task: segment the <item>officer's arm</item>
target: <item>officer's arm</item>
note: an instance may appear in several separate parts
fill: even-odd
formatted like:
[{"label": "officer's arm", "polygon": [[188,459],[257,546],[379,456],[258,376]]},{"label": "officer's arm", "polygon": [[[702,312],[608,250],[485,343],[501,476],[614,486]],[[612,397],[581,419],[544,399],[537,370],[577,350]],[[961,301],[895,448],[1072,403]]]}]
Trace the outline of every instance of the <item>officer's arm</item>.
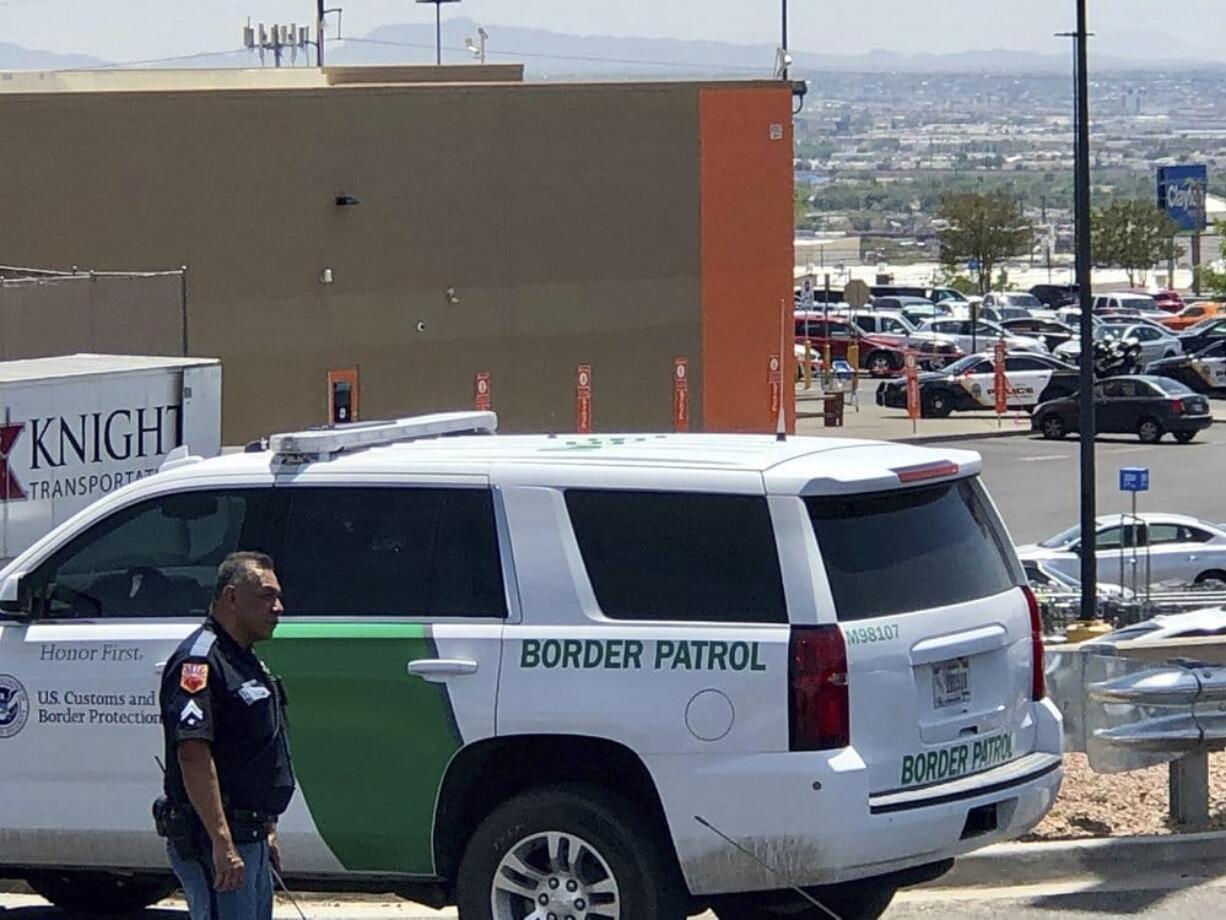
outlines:
[{"label": "officer's arm", "polygon": [[209,742],[202,740],[187,740],[177,744],[177,756],[187,794],[196,813],[213,843],[223,843],[233,845],[232,836],[224,812],[217,773]]}]

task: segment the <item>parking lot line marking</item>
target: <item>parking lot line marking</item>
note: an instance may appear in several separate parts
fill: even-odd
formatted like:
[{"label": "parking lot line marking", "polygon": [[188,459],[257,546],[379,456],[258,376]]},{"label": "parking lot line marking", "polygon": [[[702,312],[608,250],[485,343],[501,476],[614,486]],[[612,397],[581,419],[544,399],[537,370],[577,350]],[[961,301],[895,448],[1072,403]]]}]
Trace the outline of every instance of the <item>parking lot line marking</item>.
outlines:
[{"label": "parking lot line marking", "polygon": [[1066,454],[1060,454],[1056,455],[1043,455],[1015,458],[1020,462],[1036,462],[1068,459],[1070,455]]}]

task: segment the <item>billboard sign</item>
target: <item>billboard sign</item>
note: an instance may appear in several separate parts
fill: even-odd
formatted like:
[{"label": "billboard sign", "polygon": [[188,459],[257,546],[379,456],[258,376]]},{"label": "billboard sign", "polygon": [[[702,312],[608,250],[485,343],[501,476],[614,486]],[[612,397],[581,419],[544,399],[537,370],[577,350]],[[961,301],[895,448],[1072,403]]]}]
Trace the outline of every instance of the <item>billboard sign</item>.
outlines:
[{"label": "billboard sign", "polygon": [[1208,182],[1206,165],[1199,164],[1159,167],[1157,174],[1157,190],[1158,206],[1177,223],[1181,231],[1199,232],[1206,228],[1205,203]]}]

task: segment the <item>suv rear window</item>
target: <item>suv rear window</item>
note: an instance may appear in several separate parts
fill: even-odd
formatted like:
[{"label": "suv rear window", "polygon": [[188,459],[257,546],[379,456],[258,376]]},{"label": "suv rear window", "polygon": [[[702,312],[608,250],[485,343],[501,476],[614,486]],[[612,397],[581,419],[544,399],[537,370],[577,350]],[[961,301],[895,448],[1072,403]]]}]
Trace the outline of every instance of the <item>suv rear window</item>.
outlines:
[{"label": "suv rear window", "polygon": [[700,493],[641,492],[605,490],[567,490],[566,501],[572,525],[596,598],[605,617],[622,620],[787,623],[787,614],[775,540],[766,500],[759,496]]},{"label": "suv rear window", "polygon": [[838,618],[843,621],[864,619],[960,603],[998,594],[1025,581],[999,519],[977,480],[964,480],[919,488],[848,496],[807,497],[805,501],[830,581]]}]

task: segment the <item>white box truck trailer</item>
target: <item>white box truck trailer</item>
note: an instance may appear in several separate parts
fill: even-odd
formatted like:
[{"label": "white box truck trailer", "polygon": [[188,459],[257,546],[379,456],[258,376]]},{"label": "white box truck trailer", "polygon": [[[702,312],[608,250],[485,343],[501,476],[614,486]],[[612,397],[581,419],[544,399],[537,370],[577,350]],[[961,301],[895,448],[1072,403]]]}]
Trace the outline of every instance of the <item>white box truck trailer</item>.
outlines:
[{"label": "white box truck trailer", "polygon": [[220,451],[221,367],[217,359],[83,354],[0,362],[0,558],[7,561],[96,499],[128,483],[156,472],[169,451],[186,444],[192,454],[209,458]]}]

